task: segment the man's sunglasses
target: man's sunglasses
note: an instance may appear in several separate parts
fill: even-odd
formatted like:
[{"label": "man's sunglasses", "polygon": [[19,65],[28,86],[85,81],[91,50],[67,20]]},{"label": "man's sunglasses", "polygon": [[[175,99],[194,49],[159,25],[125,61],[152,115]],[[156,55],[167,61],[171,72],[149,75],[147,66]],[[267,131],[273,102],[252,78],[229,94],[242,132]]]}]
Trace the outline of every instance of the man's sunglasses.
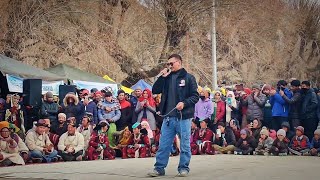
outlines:
[{"label": "man's sunglasses", "polygon": [[178,61],[175,61],[173,62],[168,63],[165,65],[170,66],[174,66],[172,65]]}]

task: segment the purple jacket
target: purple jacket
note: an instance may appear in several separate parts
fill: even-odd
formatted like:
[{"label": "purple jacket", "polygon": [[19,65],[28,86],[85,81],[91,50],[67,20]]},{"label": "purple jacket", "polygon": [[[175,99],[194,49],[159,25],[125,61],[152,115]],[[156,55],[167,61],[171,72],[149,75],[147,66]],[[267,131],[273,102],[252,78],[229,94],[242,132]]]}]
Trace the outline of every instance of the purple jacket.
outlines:
[{"label": "purple jacket", "polygon": [[214,111],[213,105],[212,101],[208,98],[207,99],[203,101],[204,100],[198,99],[200,100],[196,103],[195,107],[195,111],[194,115],[195,119],[197,117],[200,119],[205,119],[209,118],[210,119]]}]

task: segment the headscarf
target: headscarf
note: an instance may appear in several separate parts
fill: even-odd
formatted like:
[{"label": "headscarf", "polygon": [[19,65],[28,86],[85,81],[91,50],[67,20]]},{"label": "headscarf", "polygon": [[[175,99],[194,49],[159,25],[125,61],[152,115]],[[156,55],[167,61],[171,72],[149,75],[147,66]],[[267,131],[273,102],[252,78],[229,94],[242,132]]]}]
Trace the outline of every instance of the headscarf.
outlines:
[{"label": "headscarf", "polygon": [[148,95],[149,96],[145,99],[143,96],[143,95],[139,98],[139,102],[144,102],[142,101],[147,100],[150,106],[152,107],[156,107],[156,104],[152,96],[152,92],[148,89],[147,88],[142,92],[145,92],[146,91]]},{"label": "headscarf", "polygon": [[146,121],[142,121],[141,123],[141,127],[144,125],[146,125],[147,128],[145,129],[148,131],[148,135],[149,139],[152,139],[153,137],[153,133],[148,122]]},{"label": "headscarf", "polygon": [[[227,99],[230,97],[228,97],[229,95],[233,96],[231,98],[231,104],[229,104],[235,108],[237,108],[237,102],[235,98],[234,92],[232,91],[228,91],[227,94]],[[227,106],[226,104],[226,122],[229,123],[231,119],[231,114],[232,110],[226,102]]]}]

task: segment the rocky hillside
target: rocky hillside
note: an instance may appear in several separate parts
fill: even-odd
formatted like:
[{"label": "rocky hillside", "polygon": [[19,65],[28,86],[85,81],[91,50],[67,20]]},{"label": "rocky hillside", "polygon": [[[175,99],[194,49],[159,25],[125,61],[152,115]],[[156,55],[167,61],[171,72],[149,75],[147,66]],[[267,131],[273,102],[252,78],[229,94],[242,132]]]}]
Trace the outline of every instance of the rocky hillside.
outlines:
[{"label": "rocky hillside", "polygon": [[[211,85],[212,65],[211,60],[211,43],[210,39],[212,0],[68,0],[0,0],[0,49],[1,53],[37,67],[46,68],[61,63],[68,64],[98,75],[107,74],[117,81],[129,86],[141,78],[152,80],[164,63],[169,53],[180,53],[184,59],[185,67],[196,75],[200,85]],[[320,9],[317,1],[307,0],[217,0],[218,79],[232,83],[239,82],[267,82],[271,83],[279,79],[299,78],[304,79],[309,79],[316,84],[320,79]]]}]

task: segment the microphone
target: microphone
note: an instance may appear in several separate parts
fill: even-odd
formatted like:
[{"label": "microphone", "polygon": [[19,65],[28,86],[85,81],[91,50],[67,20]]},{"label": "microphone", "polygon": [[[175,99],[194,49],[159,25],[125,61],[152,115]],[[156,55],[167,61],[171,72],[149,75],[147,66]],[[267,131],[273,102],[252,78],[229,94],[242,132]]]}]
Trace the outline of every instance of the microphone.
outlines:
[{"label": "microphone", "polygon": [[[158,78],[165,74],[162,70],[156,77],[157,78]],[[171,73],[171,69],[168,68],[166,73]]]}]

